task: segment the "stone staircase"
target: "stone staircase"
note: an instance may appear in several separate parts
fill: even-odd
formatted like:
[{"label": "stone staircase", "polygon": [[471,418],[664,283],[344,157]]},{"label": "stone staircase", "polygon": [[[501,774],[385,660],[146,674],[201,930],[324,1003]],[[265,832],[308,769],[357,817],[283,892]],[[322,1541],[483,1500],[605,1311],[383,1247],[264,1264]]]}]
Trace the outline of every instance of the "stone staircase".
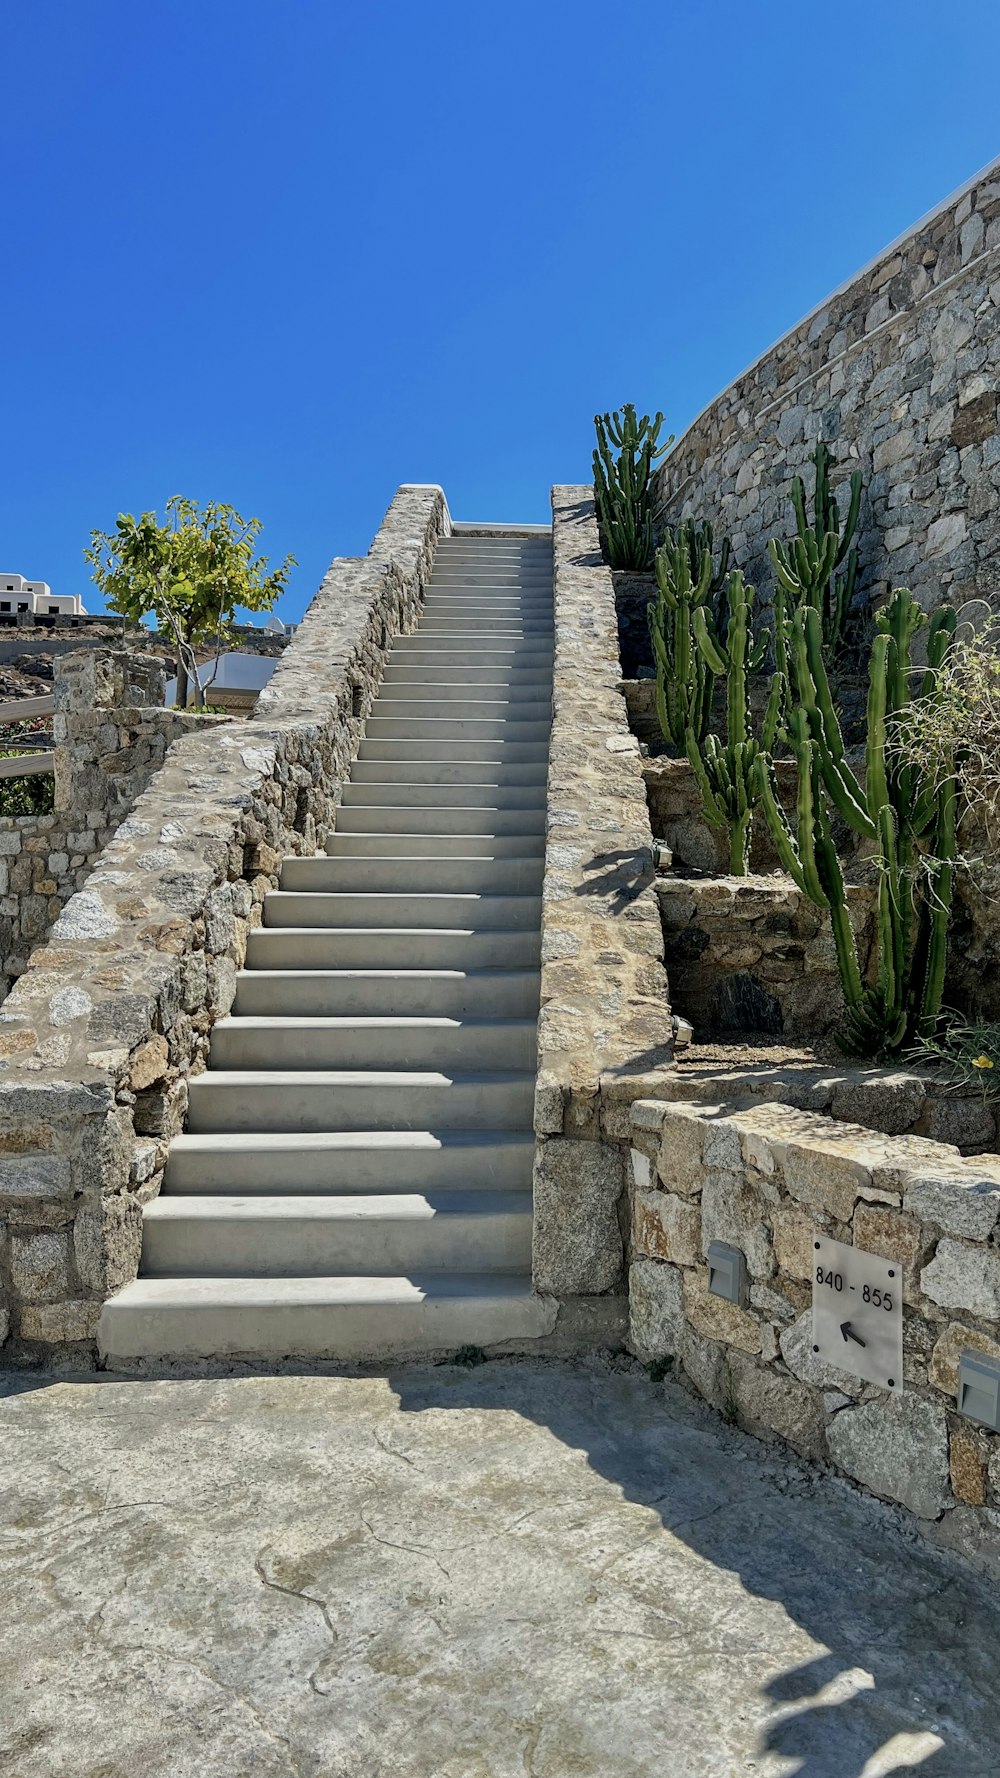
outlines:
[{"label": "stone staircase", "polygon": [[456,533],[440,543],[418,629],[395,643],[325,857],[288,858],[250,942],[231,1017],[215,1025],[207,1071],[191,1081],[187,1128],[171,1147],[161,1195],[145,1208],[141,1276],[105,1305],[99,1335],[105,1359],[215,1356],[349,1358],[529,1340],[551,1329],[554,1312],[531,1289],[531,1186],[545,805],[552,676],[552,552],[549,532]]}]

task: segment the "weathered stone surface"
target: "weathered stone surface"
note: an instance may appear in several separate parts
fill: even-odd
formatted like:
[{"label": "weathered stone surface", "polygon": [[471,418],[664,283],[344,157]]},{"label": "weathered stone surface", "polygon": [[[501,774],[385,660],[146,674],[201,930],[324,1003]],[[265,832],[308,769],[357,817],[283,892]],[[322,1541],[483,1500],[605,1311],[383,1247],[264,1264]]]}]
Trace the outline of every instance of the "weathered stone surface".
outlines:
[{"label": "weathered stone surface", "polygon": [[904,1284],[904,1300],[914,1300],[919,1290],[918,1267],[932,1244],[917,1218],[891,1208],[863,1203],[857,1206],[853,1222],[854,1245],[864,1251],[897,1261],[902,1269]]},{"label": "weathered stone surface", "polygon": [[853,1396],[860,1394],[863,1386],[859,1379],[823,1361],[813,1350],[812,1313],[811,1307],[798,1317],[794,1324],[780,1335],[779,1342],[781,1356],[788,1368],[797,1378],[821,1391],[833,1391]]},{"label": "weathered stone surface", "polygon": [[687,1195],[700,1191],[703,1177],[705,1132],[704,1107],[673,1103],[663,1108],[660,1124],[660,1144],[657,1162],[659,1177],[667,1189]]},{"label": "weathered stone surface", "polygon": [[764,1438],[777,1434],[802,1455],[821,1461],[826,1452],[824,1407],[815,1390],[793,1378],[763,1366],[739,1351],[734,1351],[727,1357],[740,1423],[746,1430]]},{"label": "weathered stone surface", "polygon": [[935,1224],[946,1234],[973,1240],[985,1240],[992,1232],[1000,1215],[1000,1181],[982,1176],[976,1169],[975,1162],[969,1162],[959,1171],[913,1178],[906,1188],[903,1205],[907,1211],[924,1222]]},{"label": "weathered stone surface", "polygon": [[537,1145],[534,1174],[533,1276],[537,1290],[553,1295],[598,1294],[613,1287],[622,1275],[622,1241],[616,1208],[625,1184],[624,1151],[598,1142],[554,1138]]},{"label": "weathered stone surface", "polygon": [[941,1238],[931,1263],[922,1270],[920,1278],[921,1290],[942,1307],[963,1310],[975,1316],[994,1321],[1000,1319],[1000,1254],[995,1250],[948,1238]]},{"label": "weathered stone surface", "polygon": [[69,1243],[65,1231],[53,1231],[34,1234],[15,1234],[10,1243],[10,1270],[13,1287],[24,1301],[47,1302],[65,1295],[70,1287],[69,1258]]},{"label": "weathered stone surface", "polygon": [[702,1255],[707,1257],[709,1245],[713,1240],[720,1240],[740,1248],[746,1257],[748,1271],[753,1278],[766,1279],[772,1275],[775,1265],[774,1252],[766,1219],[773,1206],[764,1189],[740,1172],[706,1171],[701,1200],[702,1219],[701,1236]]},{"label": "weathered stone surface", "polygon": [[853,1478],[878,1496],[901,1503],[920,1518],[935,1519],[950,1505],[948,1436],[944,1411],[909,1393],[895,1398],[878,1400],[840,1411],[828,1424],[827,1439],[832,1459]]},{"label": "weathered stone surface", "polygon": [[705,1338],[717,1340],[742,1351],[757,1355],[761,1352],[762,1326],[755,1314],[708,1292],[707,1270],[686,1270],[683,1275],[683,1313],[696,1331]]},{"label": "weathered stone surface", "polygon": [[73,1237],[77,1271],[84,1287],[107,1297],[137,1275],[141,1246],[141,1208],[133,1197],[114,1196],[89,1202],[78,1213],[74,1224]]},{"label": "weathered stone surface", "polygon": [[969,1430],[955,1428],[951,1432],[949,1448],[949,1467],[952,1490],[959,1499],[972,1506],[983,1506],[986,1499],[986,1468],[982,1440]]},{"label": "weathered stone surface", "polygon": [[684,1326],[684,1309],[680,1271],[675,1266],[648,1259],[637,1259],[631,1267],[629,1277],[629,1342],[631,1350],[639,1357],[647,1360],[676,1355],[680,1350]]},{"label": "weathered stone surface", "polygon": [[634,1247],[637,1254],[670,1261],[679,1265],[695,1265],[701,1261],[701,1217],[698,1207],[682,1197],[665,1191],[636,1190],[634,1206]]},{"label": "weathered stone surface", "polygon": [[959,1358],[965,1350],[981,1353],[1000,1362],[1000,1341],[978,1330],[952,1321],[934,1343],[928,1366],[928,1380],[954,1400],[957,1396]]},{"label": "weathered stone surface", "polygon": [[24,1340],[41,1342],[52,1346],[90,1342],[95,1339],[101,1306],[96,1299],[68,1300],[49,1303],[24,1303],[19,1313],[19,1333]]},{"label": "weathered stone surface", "polygon": [[811,1279],[813,1270],[813,1245],[817,1232],[825,1232],[821,1221],[796,1207],[783,1205],[772,1210],[771,1219],[775,1256],[779,1271],[797,1279]]},{"label": "weathered stone surface", "polygon": [[864,1135],[853,1126],[833,1126],[828,1135],[815,1131],[808,1143],[791,1141],[782,1145],[780,1155],[785,1183],[792,1197],[816,1210],[827,1211],[841,1222],[849,1222],[862,1189],[871,1186],[871,1137]]}]

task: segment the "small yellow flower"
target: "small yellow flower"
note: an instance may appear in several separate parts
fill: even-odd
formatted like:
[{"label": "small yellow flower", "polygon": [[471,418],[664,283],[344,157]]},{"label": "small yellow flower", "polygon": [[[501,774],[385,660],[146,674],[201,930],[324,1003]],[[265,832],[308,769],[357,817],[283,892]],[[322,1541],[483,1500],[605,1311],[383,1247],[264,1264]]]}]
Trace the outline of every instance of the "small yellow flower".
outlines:
[{"label": "small yellow flower", "polygon": [[976,1068],[982,1070],[991,1070],[995,1067],[993,1062],[986,1054],[982,1054],[973,1060],[971,1065]]}]

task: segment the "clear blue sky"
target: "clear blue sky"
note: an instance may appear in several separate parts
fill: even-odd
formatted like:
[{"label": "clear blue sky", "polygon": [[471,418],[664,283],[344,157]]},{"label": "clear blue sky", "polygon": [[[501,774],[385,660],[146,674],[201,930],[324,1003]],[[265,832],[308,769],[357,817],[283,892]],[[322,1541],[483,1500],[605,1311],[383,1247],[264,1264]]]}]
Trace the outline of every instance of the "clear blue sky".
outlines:
[{"label": "clear blue sky", "polygon": [[678,432],[720,388],[830,290],[1000,150],[993,80],[1000,56],[1000,10],[993,0],[870,0],[811,8],[800,0],[556,0],[404,0],[35,0],[2,9],[0,52],[5,97],[2,160],[0,565],[95,599],[80,552],[91,527],[111,528],[117,511],[160,507],[172,492],[226,500],[265,519],[264,548],[300,558],[282,613],[299,616],[333,554],[363,553],[398,482],[441,481],[458,519],[544,520],[550,483],[588,479],[593,412],[629,400],[663,411]]}]

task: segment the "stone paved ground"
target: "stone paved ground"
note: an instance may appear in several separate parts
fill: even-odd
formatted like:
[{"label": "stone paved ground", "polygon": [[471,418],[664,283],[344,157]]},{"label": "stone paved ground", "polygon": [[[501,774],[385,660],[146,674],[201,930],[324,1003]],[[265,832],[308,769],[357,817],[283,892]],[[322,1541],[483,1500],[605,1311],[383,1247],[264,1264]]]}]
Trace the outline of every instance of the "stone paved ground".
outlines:
[{"label": "stone paved ground", "polygon": [[469,1370],[421,1365],[382,1376],[298,1376],[60,1382],[10,1379],[0,1407],[0,1643],[0,1769],[6,1778],[602,1778],[874,1778],[917,1769],[930,1778],[994,1778],[1000,1764],[1000,1726],[996,1706],[1000,1599],[953,1559],[930,1550],[896,1515],[727,1428],[672,1384],[654,1385],[632,1364],[508,1361]]}]

